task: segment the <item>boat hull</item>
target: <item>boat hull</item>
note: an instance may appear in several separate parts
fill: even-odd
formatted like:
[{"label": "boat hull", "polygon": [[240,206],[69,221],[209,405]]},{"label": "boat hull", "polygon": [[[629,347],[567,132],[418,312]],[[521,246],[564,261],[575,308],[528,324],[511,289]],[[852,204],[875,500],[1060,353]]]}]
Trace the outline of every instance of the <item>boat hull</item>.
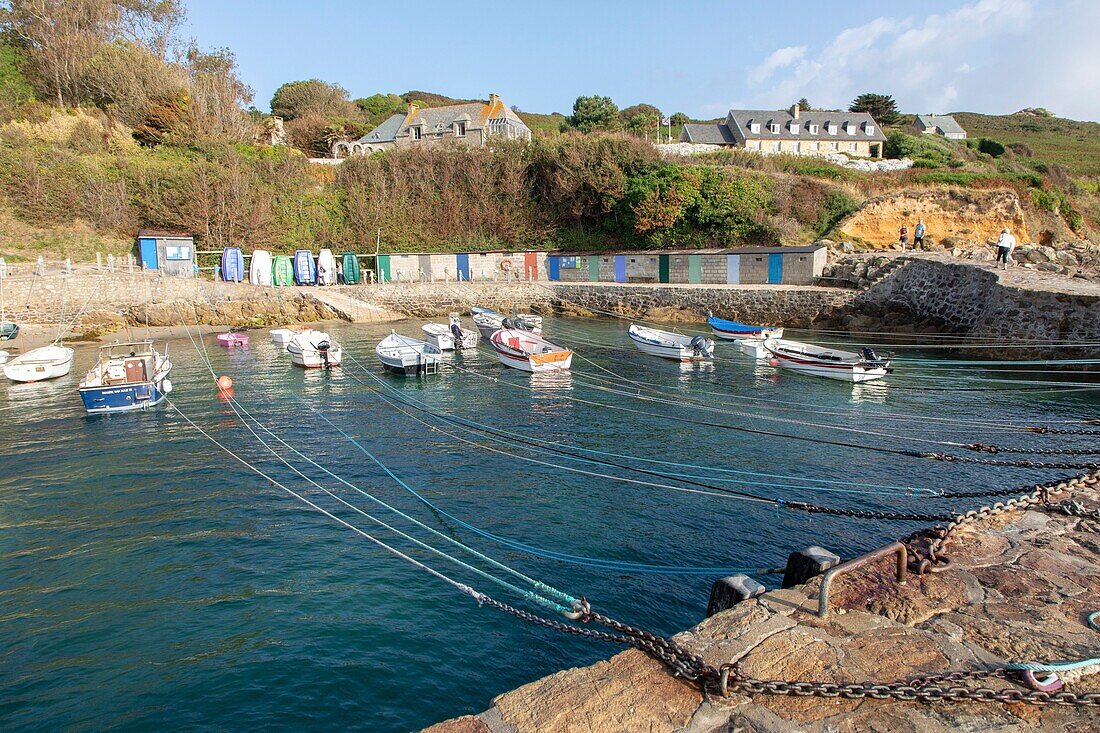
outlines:
[{"label": "boat hull", "polygon": [[656,344],[648,341],[633,334],[628,334],[636,347],[644,353],[651,355],[682,362],[707,360],[705,356],[696,356],[692,349],[674,345]]},{"label": "boat hull", "polygon": [[87,412],[93,414],[123,412],[148,409],[161,403],[167,394],[163,389],[163,379],[160,383],[150,382],[112,386],[79,388],[79,393]]},{"label": "boat hull", "polygon": [[571,366],[572,352],[566,352],[563,356],[553,359],[540,358],[536,355],[528,356],[520,356],[503,351],[494,346],[494,350],[502,364],[512,368],[533,373],[569,370]]},{"label": "boat hull", "polygon": [[489,341],[499,361],[505,366],[532,373],[565,371],[570,369],[573,352],[555,345],[538,336],[522,330],[502,330],[495,333]]},{"label": "boat hull", "polygon": [[816,349],[824,354],[820,357],[814,353],[814,347],[787,341],[789,347],[785,349],[771,341],[766,341],[763,346],[774,365],[807,375],[853,383],[860,383],[883,378],[890,372],[889,363],[864,363],[856,353],[827,351]]},{"label": "boat hull", "polygon": [[228,333],[218,334],[217,340],[220,345],[227,347],[244,346],[248,346],[249,337],[244,334],[233,332]]},{"label": "boat hull", "polygon": [[642,327],[632,324],[628,330],[628,335],[636,347],[644,353],[659,357],[681,362],[707,361],[713,358],[714,342],[698,337],[691,339],[680,334]]},{"label": "boat hull", "polygon": [[291,342],[286,348],[294,365],[305,368],[322,368],[341,365],[342,351],[339,346],[332,346],[328,351],[327,365],[321,352],[315,349],[304,349]]},{"label": "boat hull", "polygon": [[434,344],[402,336],[391,331],[391,335],[382,340],[376,347],[376,354],[384,369],[390,372],[405,376],[413,376],[438,374],[442,351]]},{"label": "boat hull", "polygon": [[425,336],[425,341],[435,346],[443,351],[450,351],[455,349],[455,341],[452,335],[449,331],[429,331],[426,325],[423,329]]},{"label": "boat hull", "polygon": [[58,378],[69,374],[73,364],[74,350],[67,347],[52,346],[32,350],[7,362],[3,367],[4,374],[10,381],[29,383]]},{"label": "boat hull", "polygon": [[765,347],[762,339],[746,338],[734,340],[734,344],[740,349],[741,353],[755,359],[767,359],[769,354]]}]

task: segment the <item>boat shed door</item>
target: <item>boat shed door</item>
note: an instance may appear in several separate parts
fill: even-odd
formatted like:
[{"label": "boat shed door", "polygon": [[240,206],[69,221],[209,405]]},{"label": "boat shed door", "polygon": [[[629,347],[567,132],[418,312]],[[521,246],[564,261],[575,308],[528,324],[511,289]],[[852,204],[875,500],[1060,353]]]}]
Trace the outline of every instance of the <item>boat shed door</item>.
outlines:
[{"label": "boat shed door", "polygon": [[702,265],[702,256],[697,254],[689,255],[688,282],[691,284],[697,284],[701,283]]},{"label": "boat shed door", "polygon": [[727,255],[727,284],[740,284],[740,255]]},{"label": "boat shed door", "polygon": [[548,279],[552,281],[560,281],[560,260],[558,256],[548,256],[547,260],[548,264]]},{"label": "boat shed door", "polygon": [[376,264],[380,283],[381,282],[388,282],[392,281],[390,255],[378,255]]},{"label": "boat shed door", "polygon": [[538,254],[535,252],[528,252],[524,254],[524,264],[525,270],[524,275],[526,279],[533,280],[538,280]]},{"label": "boat shed door", "polygon": [[139,251],[141,262],[143,269],[152,270],[158,269],[158,259],[156,242],[155,238],[144,238],[139,238]]},{"label": "boat shed door", "polygon": [[588,257],[589,271],[589,282],[599,282],[600,279],[599,256],[595,255],[591,255]]},{"label": "boat shed door", "polygon": [[470,281],[469,254],[456,254],[456,267],[457,277],[461,280]]},{"label": "boat shed door", "polygon": [[781,284],[783,281],[783,255],[780,253],[770,253],[768,263],[768,284]]},{"label": "boat shed door", "polygon": [[627,281],[626,268],[626,255],[615,255],[615,282],[620,283],[624,283]]},{"label": "boat shed door", "polygon": [[669,262],[669,257],[666,253],[659,256],[659,277],[658,281],[661,283],[668,283],[670,271]]}]

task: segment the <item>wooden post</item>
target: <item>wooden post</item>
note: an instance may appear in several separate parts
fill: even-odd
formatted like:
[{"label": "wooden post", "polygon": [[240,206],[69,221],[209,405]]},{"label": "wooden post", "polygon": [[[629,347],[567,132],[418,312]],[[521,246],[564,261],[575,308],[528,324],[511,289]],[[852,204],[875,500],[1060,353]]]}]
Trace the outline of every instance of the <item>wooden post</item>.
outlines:
[{"label": "wooden post", "polygon": [[96,267],[97,271],[102,271],[102,255],[100,252],[96,252]]},{"label": "wooden post", "polygon": [[743,574],[736,574],[715,581],[712,587],[710,598],[706,612],[708,618],[722,611],[727,610],[745,600],[762,595],[766,589],[764,585]]},{"label": "wooden post", "polygon": [[782,583],[782,589],[791,588],[804,583],[816,576],[821,574],[840,563],[840,556],[818,546],[810,546],[789,555]]}]

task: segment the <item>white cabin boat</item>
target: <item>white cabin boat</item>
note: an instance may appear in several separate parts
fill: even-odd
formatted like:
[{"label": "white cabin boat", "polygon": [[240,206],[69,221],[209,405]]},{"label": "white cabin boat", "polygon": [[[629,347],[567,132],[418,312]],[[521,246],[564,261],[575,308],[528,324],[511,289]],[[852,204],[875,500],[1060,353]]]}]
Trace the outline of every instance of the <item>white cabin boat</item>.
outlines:
[{"label": "white cabin boat", "polygon": [[866,347],[859,353],[823,347],[785,339],[768,339],[763,342],[763,346],[772,360],[773,365],[810,375],[857,383],[883,378],[892,371],[889,358],[881,358],[872,350]]},{"label": "white cabin boat", "polygon": [[699,361],[713,358],[714,350],[714,341],[701,336],[692,336],[631,324],[628,330],[628,335],[636,346],[645,353],[652,355],[679,361]]},{"label": "white cabin boat", "polygon": [[61,377],[67,375],[71,370],[75,351],[71,348],[56,344],[33,349],[16,357],[4,364],[3,369],[4,375],[9,379],[16,382],[37,382]]},{"label": "white cabin boat", "polygon": [[384,338],[376,347],[376,353],[384,368],[389,371],[407,376],[425,375],[438,373],[442,355],[441,349],[436,345],[401,335],[392,330],[390,335]]},{"label": "white cabin boat", "polygon": [[78,390],[87,412],[94,414],[148,409],[160,403],[173,389],[168,376],[172,368],[166,346],[164,354],[156,352],[151,340],[137,342],[115,343],[100,348],[97,364],[84,375]]},{"label": "white cabin boat", "polygon": [[519,329],[503,329],[494,333],[490,338],[490,342],[499,360],[506,366],[530,372],[562,371],[570,369],[573,352],[555,344],[530,331]]},{"label": "white cabin boat", "polygon": [[326,368],[340,365],[342,357],[342,349],[339,343],[332,339],[327,332],[308,329],[296,333],[290,340],[286,348],[291,357],[292,363],[305,368]]}]

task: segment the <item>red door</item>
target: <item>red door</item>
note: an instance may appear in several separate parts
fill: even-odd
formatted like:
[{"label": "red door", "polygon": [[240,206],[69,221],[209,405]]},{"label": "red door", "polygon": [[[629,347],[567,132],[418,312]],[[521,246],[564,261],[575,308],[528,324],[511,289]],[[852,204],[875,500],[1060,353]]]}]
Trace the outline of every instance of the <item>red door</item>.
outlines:
[{"label": "red door", "polygon": [[538,260],[537,253],[529,252],[524,254],[524,260],[525,278],[531,280],[538,280]]}]

